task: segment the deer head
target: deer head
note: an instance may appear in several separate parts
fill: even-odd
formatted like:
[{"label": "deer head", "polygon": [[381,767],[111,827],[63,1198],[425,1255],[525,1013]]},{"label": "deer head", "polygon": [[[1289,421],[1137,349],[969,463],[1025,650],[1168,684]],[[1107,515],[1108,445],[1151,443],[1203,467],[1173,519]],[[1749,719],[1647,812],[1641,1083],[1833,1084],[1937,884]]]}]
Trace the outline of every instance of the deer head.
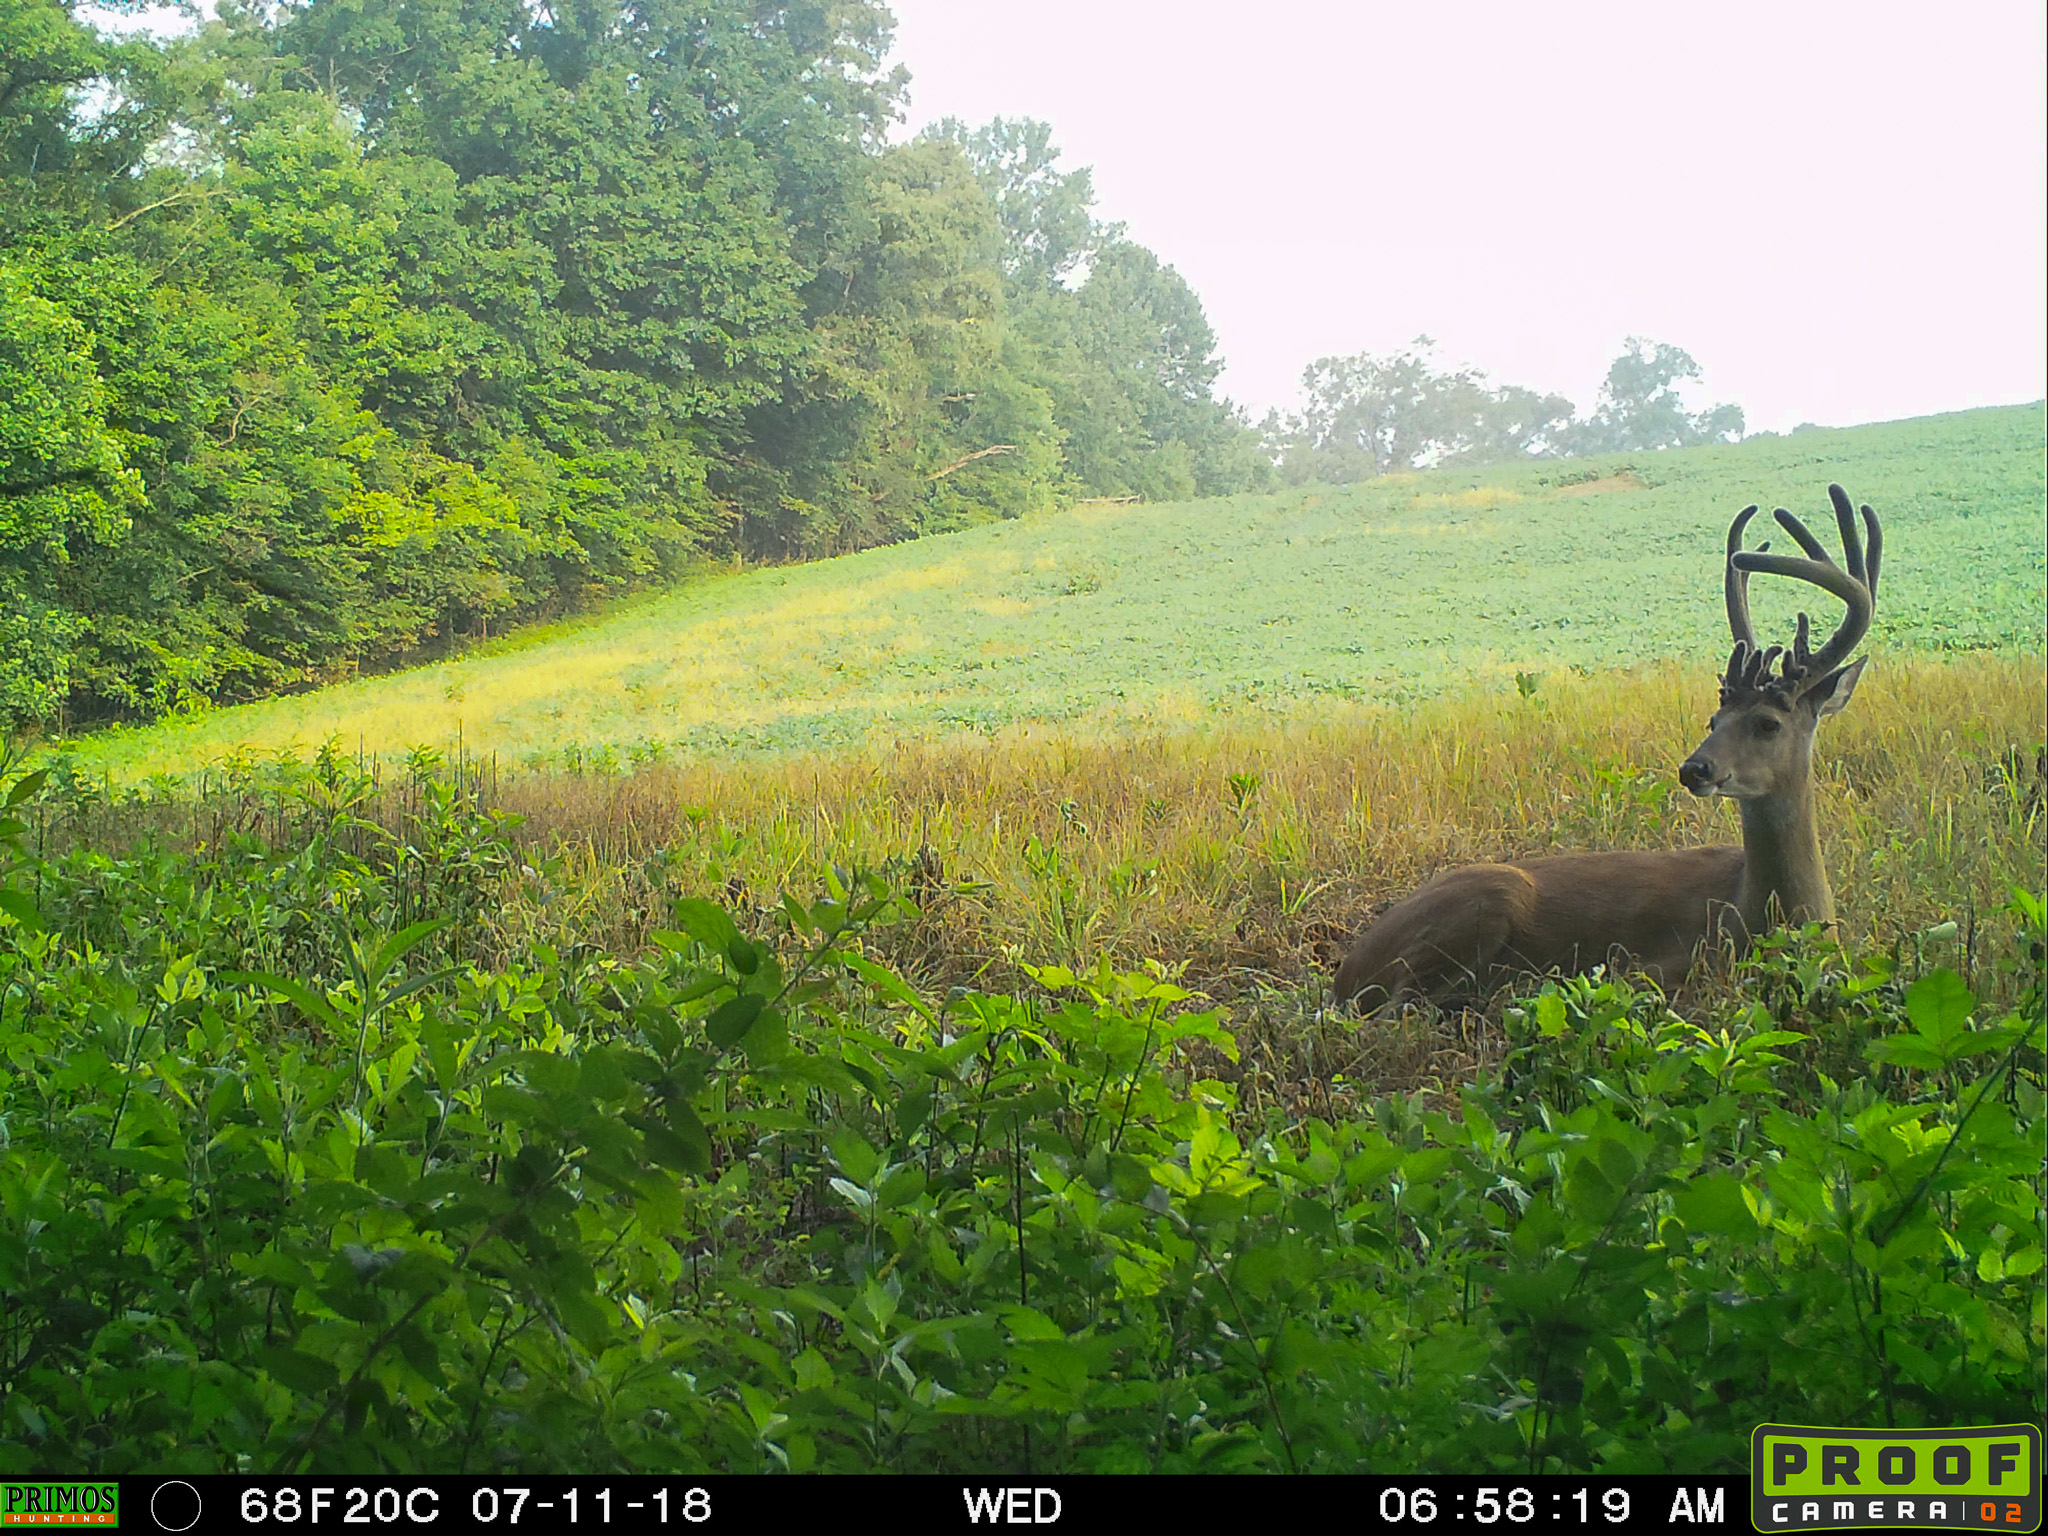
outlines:
[{"label": "deer head", "polygon": [[[1860,510],[1868,535],[1867,547],[1859,537],[1853,505],[1840,485],[1828,486],[1843,544],[1846,568],[1837,565],[1801,521],[1782,507],[1773,515],[1805,552],[1805,557],[1769,553],[1768,541],[1755,552],[1741,549],[1744,529],[1759,508],[1750,505],[1735,518],[1728,535],[1724,594],[1734,645],[1708,734],[1678,771],[1682,784],[1696,796],[1722,795],[1746,803],[1804,797],[1809,784],[1812,748],[1817,722],[1845,706],[1866,663],[1842,664],[1870,628],[1883,542],[1876,515],[1867,504]],[[1809,616],[1799,613],[1793,647],[1759,649],[1750,621],[1747,591],[1748,575],[1759,571],[1802,579],[1842,599],[1848,610],[1836,633],[1816,652],[1809,649]]]}]

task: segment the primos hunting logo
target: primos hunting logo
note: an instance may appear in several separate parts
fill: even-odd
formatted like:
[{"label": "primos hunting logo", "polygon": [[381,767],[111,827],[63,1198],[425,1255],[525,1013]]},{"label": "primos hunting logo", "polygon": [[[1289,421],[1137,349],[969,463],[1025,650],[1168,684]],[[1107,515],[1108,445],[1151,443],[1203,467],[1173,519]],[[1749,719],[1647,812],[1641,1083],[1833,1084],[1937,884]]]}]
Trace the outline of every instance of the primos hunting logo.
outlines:
[{"label": "primos hunting logo", "polygon": [[118,1527],[117,1484],[108,1482],[0,1481],[0,1530],[64,1527]]},{"label": "primos hunting logo", "polygon": [[1762,1425],[1752,1436],[1752,1522],[1760,1532],[1882,1527],[1941,1527],[2021,1533],[2034,1531],[2041,1524],[2042,1430],[2032,1425],[1955,1429],[1881,1430]]}]

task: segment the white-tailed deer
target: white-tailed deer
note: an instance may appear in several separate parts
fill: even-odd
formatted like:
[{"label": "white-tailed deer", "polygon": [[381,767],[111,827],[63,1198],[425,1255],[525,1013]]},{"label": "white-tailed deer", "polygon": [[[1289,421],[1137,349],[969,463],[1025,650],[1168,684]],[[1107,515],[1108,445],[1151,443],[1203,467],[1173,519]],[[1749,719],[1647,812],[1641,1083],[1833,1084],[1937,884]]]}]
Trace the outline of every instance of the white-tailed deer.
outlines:
[{"label": "white-tailed deer", "polygon": [[[1740,807],[1743,844],[1668,851],[1621,851],[1466,866],[1438,875],[1364,928],[1336,974],[1336,1001],[1368,1007],[1407,994],[1440,997],[1461,990],[1488,990],[1512,972],[1582,972],[1600,964],[1634,967],[1666,987],[1683,981],[1703,944],[1732,940],[1739,948],[1777,922],[1833,922],[1835,906],[1820,852],[1813,805],[1811,759],[1817,723],[1846,705],[1865,663],[1843,664],[1870,627],[1882,548],[1878,518],[1864,505],[1867,550],[1845,491],[1829,486],[1847,563],[1838,567],[1799,519],[1780,508],[1775,518],[1806,552],[1804,557],[1741,549],[1742,534],[1758,507],[1744,508],[1729,529],[1725,570],[1726,606],[1734,644],[1708,735],[1679,769],[1679,780],[1696,796],[1726,795]],[[1809,651],[1808,617],[1801,612],[1792,649],[1758,647],[1749,616],[1747,580],[1756,571],[1807,580],[1844,601],[1848,611],[1836,632],[1818,652]]]}]

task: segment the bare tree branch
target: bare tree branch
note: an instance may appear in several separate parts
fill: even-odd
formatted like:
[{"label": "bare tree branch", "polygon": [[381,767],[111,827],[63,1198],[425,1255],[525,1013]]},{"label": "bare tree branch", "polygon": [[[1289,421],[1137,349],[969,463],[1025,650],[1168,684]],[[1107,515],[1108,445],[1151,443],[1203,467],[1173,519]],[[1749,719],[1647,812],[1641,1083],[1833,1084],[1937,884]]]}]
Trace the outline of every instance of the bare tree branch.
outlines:
[{"label": "bare tree branch", "polygon": [[996,444],[971,453],[925,478],[930,481],[943,478],[970,463],[987,456],[1019,452],[1017,445],[1005,444]]},{"label": "bare tree branch", "polygon": [[108,226],[110,230],[120,228],[145,213],[183,202],[194,201],[222,194],[227,189],[219,188],[204,188],[183,190],[136,209],[116,220]]}]

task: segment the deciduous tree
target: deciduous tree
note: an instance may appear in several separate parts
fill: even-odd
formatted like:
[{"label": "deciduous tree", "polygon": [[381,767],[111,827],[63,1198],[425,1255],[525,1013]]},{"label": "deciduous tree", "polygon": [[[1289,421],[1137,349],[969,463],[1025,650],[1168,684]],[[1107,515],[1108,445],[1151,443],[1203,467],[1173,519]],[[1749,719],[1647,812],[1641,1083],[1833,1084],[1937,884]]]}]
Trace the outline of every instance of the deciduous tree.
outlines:
[{"label": "deciduous tree", "polygon": [[1738,440],[1744,431],[1744,416],[1740,406],[1724,403],[1689,413],[1675,385],[1702,377],[1700,365],[1684,350],[1672,345],[1629,336],[1623,352],[1611,365],[1594,412],[1566,439],[1572,453],[1632,452]]}]

